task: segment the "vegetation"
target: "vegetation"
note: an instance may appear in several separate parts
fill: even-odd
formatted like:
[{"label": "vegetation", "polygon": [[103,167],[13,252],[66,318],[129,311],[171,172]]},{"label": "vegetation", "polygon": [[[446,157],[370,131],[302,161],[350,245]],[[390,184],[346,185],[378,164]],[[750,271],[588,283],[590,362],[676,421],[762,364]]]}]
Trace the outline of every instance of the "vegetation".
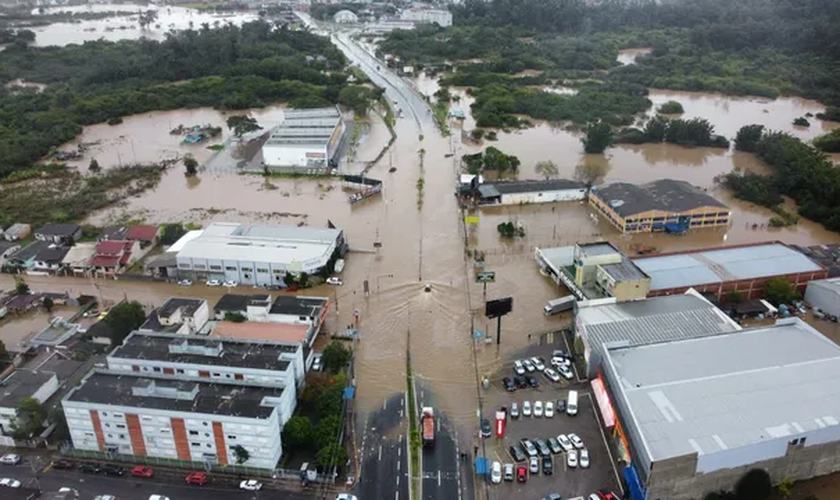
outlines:
[{"label": "vegetation", "polygon": [[654,142],[666,142],[689,147],[713,147],[728,148],[731,143],[723,136],[714,134],[714,126],[704,119],[700,118],[695,118],[687,120],[681,119],[670,119],[660,116],[656,116],[647,122],[644,129],[628,128],[623,129],[616,135],[615,143],[629,143],[638,144]]},{"label": "vegetation", "polygon": [[347,379],[346,374],[342,372],[331,377],[328,384],[324,386],[317,397],[315,407],[319,420],[314,431],[314,441],[318,449],[316,453],[316,463],[324,470],[343,464],[346,460],[347,454],[340,440],[342,425],[342,402],[343,392]]},{"label": "vegetation", "polygon": [[90,162],[89,165],[88,170],[93,173],[97,173],[102,170],[98,162],[94,157]]},{"label": "vegetation", "polygon": [[21,400],[16,411],[15,416],[11,424],[11,434],[14,439],[19,440],[24,440],[33,438],[41,434],[46,426],[48,411],[46,407],[36,399],[32,397],[26,397]]},{"label": "vegetation", "polygon": [[42,304],[45,310],[49,313],[51,313],[55,305],[53,299],[48,296],[43,298]]},{"label": "vegetation", "polygon": [[343,105],[353,110],[356,116],[361,117],[366,116],[370,107],[384,95],[384,89],[378,87],[372,88],[360,85],[348,85],[339,92],[338,97],[338,102]]},{"label": "vegetation", "polygon": [[242,465],[250,459],[250,454],[247,449],[246,449],[241,445],[237,444],[237,445],[231,447],[231,451],[233,451],[236,465]]},{"label": "vegetation", "polygon": [[113,307],[106,316],[104,320],[110,328],[110,338],[112,345],[116,346],[122,344],[122,342],[127,335],[138,328],[145,322],[146,316],[145,312],[141,304],[136,301],[123,301]]},{"label": "vegetation", "polygon": [[173,244],[186,234],[187,232],[183,224],[177,223],[164,224],[161,234],[161,240],[162,244],[167,245]]},{"label": "vegetation", "polygon": [[797,117],[797,118],[793,120],[792,124],[795,126],[808,127],[810,126],[810,122],[804,117]]},{"label": "vegetation", "polygon": [[283,427],[282,436],[282,441],[285,448],[291,451],[308,448],[313,442],[313,430],[310,419],[308,417],[296,415],[290,418]]},{"label": "vegetation", "polygon": [[840,152],[840,128],[836,128],[830,132],[816,137],[813,141],[813,145],[818,149],[825,152],[829,152],[833,153]]},{"label": "vegetation", "polygon": [[486,170],[498,172],[500,174],[511,172],[516,172],[521,164],[520,160],[514,155],[508,155],[493,146],[487,148],[483,153],[469,154],[462,155],[462,161],[468,172],[472,174],[480,174]]},{"label": "vegetation", "polygon": [[25,295],[30,292],[30,288],[28,284],[24,280],[22,277],[15,277],[15,295]]},{"label": "vegetation", "polygon": [[227,311],[229,312],[225,312],[224,321],[236,323],[241,323],[247,321],[247,317],[241,313],[237,312],[233,312]]},{"label": "vegetation", "polygon": [[604,152],[608,147],[612,145],[613,139],[613,133],[611,128],[606,122],[589,123],[584,129],[584,135],[581,139],[586,153],[595,153],[599,154]]},{"label": "vegetation", "polygon": [[233,132],[236,138],[241,139],[244,134],[255,132],[262,129],[255,118],[249,116],[235,115],[227,118],[226,123],[227,127]]},{"label": "vegetation", "polygon": [[608,166],[604,163],[588,161],[585,160],[584,163],[579,164],[576,166],[574,176],[577,181],[582,182],[589,188],[601,182],[608,172]]},{"label": "vegetation", "polygon": [[543,177],[547,180],[558,176],[558,169],[556,165],[553,161],[548,160],[538,162],[535,166],[535,172]]},{"label": "vegetation", "polygon": [[764,133],[764,125],[755,124],[741,127],[736,135],[735,142],[735,149],[739,151],[750,152],[755,152],[760,141]]},{"label": "vegetation", "polygon": [[768,279],[765,283],[764,288],[765,298],[770,302],[776,305],[790,302],[799,298],[797,293],[789,281],[783,277],[775,277]]},{"label": "vegetation", "polygon": [[8,351],[5,345],[1,339],[0,341],[0,361],[8,359]]},{"label": "vegetation", "polygon": [[183,161],[185,169],[185,175],[189,177],[194,176],[197,174],[199,164],[197,160],[193,156],[188,154],[184,156]]},{"label": "vegetation", "polygon": [[840,106],[829,106],[825,112],[816,114],[817,118],[822,120],[840,122]]},{"label": "vegetation", "polygon": [[507,221],[509,222],[504,222],[497,225],[497,229],[499,233],[502,237],[506,238],[525,237],[525,231],[523,227],[517,227],[513,222]]},{"label": "vegetation", "polygon": [[666,114],[683,114],[684,110],[683,106],[678,101],[670,100],[660,106],[657,110],[659,113]]},{"label": "vegetation", "polygon": [[737,482],[733,491],[723,491],[708,493],[703,500],[767,500],[772,495],[772,483],[768,473],[762,469],[751,469],[744,474]]},{"label": "vegetation", "polygon": [[350,350],[346,348],[342,342],[338,341],[332,341],[324,350],[322,356],[324,367],[324,369],[334,373],[336,373],[346,368],[351,358],[351,354]]}]

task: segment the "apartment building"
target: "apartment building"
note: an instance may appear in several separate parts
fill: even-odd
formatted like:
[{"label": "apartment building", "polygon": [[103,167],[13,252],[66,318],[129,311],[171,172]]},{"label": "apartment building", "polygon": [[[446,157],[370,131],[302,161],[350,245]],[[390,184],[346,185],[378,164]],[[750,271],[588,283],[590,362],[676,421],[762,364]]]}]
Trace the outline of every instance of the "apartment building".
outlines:
[{"label": "apartment building", "polygon": [[162,306],[151,313],[139,330],[167,333],[192,334],[199,332],[209,319],[209,309],[207,301],[202,299],[176,297],[168,299]]}]

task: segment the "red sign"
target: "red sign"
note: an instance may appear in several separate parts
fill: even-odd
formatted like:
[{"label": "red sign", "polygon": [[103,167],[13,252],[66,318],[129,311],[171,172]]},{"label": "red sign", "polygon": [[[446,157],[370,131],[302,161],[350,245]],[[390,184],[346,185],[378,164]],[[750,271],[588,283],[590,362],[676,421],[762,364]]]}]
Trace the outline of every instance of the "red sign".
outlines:
[{"label": "red sign", "polygon": [[506,428],[506,421],[503,419],[496,419],[495,435],[499,438],[503,438],[505,436]]},{"label": "red sign", "polygon": [[615,413],[608,394],[603,383],[600,372],[597,378],[591,381],[591,385],[595,398],[604,420],[605,427],[610,428],[615,427]]}]

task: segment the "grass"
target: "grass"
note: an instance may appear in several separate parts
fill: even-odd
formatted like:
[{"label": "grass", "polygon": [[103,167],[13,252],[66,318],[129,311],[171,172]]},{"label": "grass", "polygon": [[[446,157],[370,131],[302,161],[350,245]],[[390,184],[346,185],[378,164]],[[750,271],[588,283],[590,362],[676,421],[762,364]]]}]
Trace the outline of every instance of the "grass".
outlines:
[{"label": "grass", "polygon": [[450,132],[448,124],[448,109],[447,102],[439,100],[433,108],[433,115],[436,122],[443,136],[449,136]]},{"label": "grass", "polygon": [[420,455],[421,441],[419,431],[417,427],[417,409],[415,403],[413,376],[411,365],[410,353],[406,352],[406,373],[407,391],[409,422],[409,443],[411,460],[410,471],[412,498],[419,498],[419,481]]},{"label": "grass", "polygon": [[214,151],[220,151],[225,149],[225,146],[222,144],[217,144],[213,145],[209,145],[206,149]]}]

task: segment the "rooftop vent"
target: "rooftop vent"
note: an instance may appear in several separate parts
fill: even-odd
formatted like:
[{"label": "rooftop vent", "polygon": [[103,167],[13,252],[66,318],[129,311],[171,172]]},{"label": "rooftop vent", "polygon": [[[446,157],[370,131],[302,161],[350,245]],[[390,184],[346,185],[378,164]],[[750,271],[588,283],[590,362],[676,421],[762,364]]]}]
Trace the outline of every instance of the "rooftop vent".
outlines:
[{"label": "rooftop vent", "polygon": [[134,396],[163,398],[177,400],[185,400],[190,401],[195,400],[198,393],[198,384],[196,383],[185,385],[183,389],[175,386],[160,386],[153,380],[142,380],[132,387],[132,395]]},{"label": "rooftop vent", "polygon": [[223,346],[221,342],[210,342],[198,345],[196,344],[190,344],[188,340],[175,340],[168,345],[170,354],[187,354],[220,358],[223,354]]}]

